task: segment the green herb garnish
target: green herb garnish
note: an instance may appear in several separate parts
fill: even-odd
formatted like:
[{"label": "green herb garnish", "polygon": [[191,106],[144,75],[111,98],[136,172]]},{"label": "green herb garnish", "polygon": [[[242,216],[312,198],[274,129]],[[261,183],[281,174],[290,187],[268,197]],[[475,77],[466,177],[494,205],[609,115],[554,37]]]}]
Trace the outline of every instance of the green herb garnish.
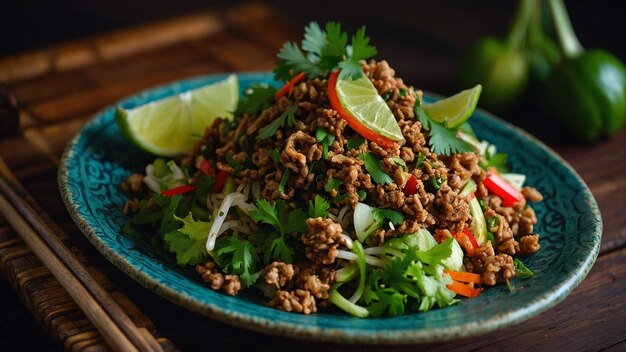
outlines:
[{"label": "green herb garnish", "polygon": [[278,129],[282,127],[286,124],[292,128],[295,123],[295,113],[298,107],[294,105],[287,108],[280,116],[264,127],[260,129],[258,135],[260,139],[266,139],[271,137],[275,134]]},{"label": "green herb garnish", "polygon": [[430,136],[429,145],[434,153],[440,155],[448,155],[473,151],[474,149],[472,145],[457,137],[458,129],[448,129],[442,124],[436,122],[429,117],[428,117],[418,99],[415,104],[414,110],[418,117],[424,128],[429,131]]},{"label": "green herb garnish", "polygon": [[516,258],[514,260],[514,265],[516,276],[523,279],[528,278],[533,276],[534,274],[531,270],[524,265],[522,261]]},{"label": "green herb garnish", "polygon": [[302,44],[302,51],[295,42],[286,42],[277,55],[279,59],[274,70],[275,78],[279,80],[287,81],[300,72],[305,72],[310,79],[325,75],[336,69],[341,69],[340,78],[359,79],[363,73],[359,62],[377,54],[376,47],[369,45],[369,37],[365,37],[365,27],[360,27],[352,38],[351,45],[348,45],[348,34],[342,31],[339,22],[328,22],[324,30],[315,22],[311,22],[305,28]]},{"label": "green herb garnish", "polygon": [[393,182],[393,179],[381,169],[382,161],[375,156],[371,153],[363,153],[358,156],[364,162],[365,168],[377,184],[389,184]]},{"label": "green herb garnish", "polygon": [[326,128],[317,128],[316,133],[316,137],[317,141],[321,143],[323,149],[322,154],[322,158],[327,160],[329,146],[330,147],[335,140],[335,136],[330,133]]},{"label": "green herb garnish", "polygon": [[264,85],[255,85],[247,89],[243,97],[239,101],[236,109],[233,114],[236,116],[241,116],[245,114],[256,115],[261,111],[271,106],[274,101],[274,97],[277,91],[275,87]]}]

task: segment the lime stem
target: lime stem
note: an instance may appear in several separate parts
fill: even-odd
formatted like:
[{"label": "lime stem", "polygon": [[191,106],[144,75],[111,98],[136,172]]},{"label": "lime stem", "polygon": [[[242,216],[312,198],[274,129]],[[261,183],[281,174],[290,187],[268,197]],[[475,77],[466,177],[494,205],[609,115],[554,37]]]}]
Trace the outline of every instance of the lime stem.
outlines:
[{"label": "lime stem", "polygon": [[535,0],[520,0],[512,23],[506,38],[507,43],[512,47],[517,48],[521,48],[528,29],[528,25],[535,6]]},{"label": "lime stem", "polygon": [[548,0],[551,10],[557,35],[562,52],[567,57],[571,58],[576,57],[583,53],[584,49],[581,44],[574,31],[565,6],[562,0]]}]

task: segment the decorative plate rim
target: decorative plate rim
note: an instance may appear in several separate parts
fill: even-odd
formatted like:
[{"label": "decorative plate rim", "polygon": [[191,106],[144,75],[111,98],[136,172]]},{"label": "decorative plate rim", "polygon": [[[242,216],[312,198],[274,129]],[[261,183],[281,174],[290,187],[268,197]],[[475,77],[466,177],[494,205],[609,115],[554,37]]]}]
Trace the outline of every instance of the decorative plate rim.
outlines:
[{"label": "decorative plate rim", "polygon": [[[128,96],[98,111],[81,128],[67,145],[61,158],[58,173],[58,184],[62,198],[72,218],[88,240],[112,263],[138,283],[155,293],[180,306],[228,324],[264,333],[301,339],[345,343],[374,344],[407,344],[437,342],[480,335],[535,317],[563,300],[584,280],[598,256],[602,232],[602,221],[600,211],[596,201],[588,187],[571,165],[549,147],[526,131],[482,109],[476,109],[479,113],[491,120],[512,130],[531,141],[560,163],[574,178],[586,197],[588,209],[593,215],[596,226],[591,235],[595,239],[592,250],[586,256],[577,271],[555,286],[536,297],[532,304],[510,312],[438,329],[423,329],[401,330],[381,329],[375,332],[362,330],[346,330],[342,328],[329,328],[267,319],[221,307],[218,302],[202,303],[184,292],[180,292],[160,282],[154,277],[143,272],[124,257],[108,246],[96,233],[95,229],[90,226],[88,219],[82,216],[78,210],[80,206],[76,202],[68,184],[68,162],[74,156],[75,148],[84,131],[91,126],[97,124],[106,111],[128,99],[176,84],[182,84],[221,77],[226,77],[230,72],[197,76],[151,87]],[[252,72],[233,72],[240,76],[266,78],[271,73],[260,71]],[[426,97],[442,98],[437,94],[425,92]]]}]

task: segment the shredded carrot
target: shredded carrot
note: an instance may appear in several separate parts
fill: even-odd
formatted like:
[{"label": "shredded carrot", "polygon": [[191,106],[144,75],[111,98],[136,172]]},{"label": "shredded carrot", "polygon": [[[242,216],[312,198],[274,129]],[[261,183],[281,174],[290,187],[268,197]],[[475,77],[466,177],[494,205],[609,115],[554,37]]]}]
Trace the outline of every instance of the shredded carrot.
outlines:
[{"label": "shredded carrot", "polygon": [[482,276],[478,274],[466,272],[454,271],[448,269],[444,269],[444,273],[445,273],[449,274],[452,279],[458,281],[462,282],[471,283],[482,284],[483,282]]},{"label": "shredded carrot", "polygon": [[452,284],[447,285],[446,287],[450,290],[460,295],[468,298],[472,298],[477,296],[481,293],[482,289],[473,288],[468,285],[453,280]]},{"label": "shredded carrot", "polygon": [[474,247],[470,239],[467,234],[462,231],[461,231],[459,232],[458,232],[453,235],[454,237],[457,241],[465,250],[468,256],[473,257],[474,255]]},{"label": "shredded carrot", "polygon": [[275,99],[277,100],[281,97],[292,93],[295,86],[298,83],[306,77],[306,74],[303,72],[301,72],[295,76],[288,82],[275,93]]}]

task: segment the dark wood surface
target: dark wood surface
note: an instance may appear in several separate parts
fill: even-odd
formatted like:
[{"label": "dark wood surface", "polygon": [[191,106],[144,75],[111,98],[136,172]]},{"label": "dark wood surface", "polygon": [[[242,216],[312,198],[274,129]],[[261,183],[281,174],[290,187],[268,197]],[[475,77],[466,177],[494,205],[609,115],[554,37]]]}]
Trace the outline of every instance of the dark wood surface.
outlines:
[{"label": "dark wood surface", "polygon": [[[261,4],[249,4],[185,16],[0,59],[0,81],[20,102],[20,134],[0,140],[0,155],[48,214],[69,236],[69,241],[124,294],[152,321],[160,333],[182,350],[291,350],[295,344],[302,350],[363,350],[364,346],[345,346],[333,344],[304,343],[227,326],[171,304],[134,282],[104,259],[84,238],[67,213],[57,191],[56,174],[59,158],[66,143],[93,113],[127,95],[155,85],[196,75],[228,71],[267,70],[273,66],[276,52],[285,40],[297,39],[301,34],[300,17],[290,21],[281,15],[280,9]],[[597,200],[603,216],[604,230],[600,256],[585,281],[564,301],[540,316],[515,326],[474,338],[433,345],[387,347],[367,347],[372,351],[403,350],[461,351],[470,350],[626,350],[626,171],[626,129],[610,139],[591,145],[574,144],[540,112],[527,109],[506,116],[543,140],[572,165],[588,184]],[[469,29],[457,38],[440,36],[440,32],[416,25],[393,37],[374,34],[381,24],[374,24],[373,39],[379,50],[406,80],[426,89],[446,93],[454,91],[453,81],[459,55],[476,35],[488,34],[485,26]],[[13,278],[0,279],[0,350],[42,350],[60,348],[43,331],[20,300],[9,284]],[[417,37],[422,44],[408,47],[403,57],[401,43]],[[509,18],[497,19],[494,26],[501,29]],[[442,19],[448,25],[454,25],[454,20]]]}]

